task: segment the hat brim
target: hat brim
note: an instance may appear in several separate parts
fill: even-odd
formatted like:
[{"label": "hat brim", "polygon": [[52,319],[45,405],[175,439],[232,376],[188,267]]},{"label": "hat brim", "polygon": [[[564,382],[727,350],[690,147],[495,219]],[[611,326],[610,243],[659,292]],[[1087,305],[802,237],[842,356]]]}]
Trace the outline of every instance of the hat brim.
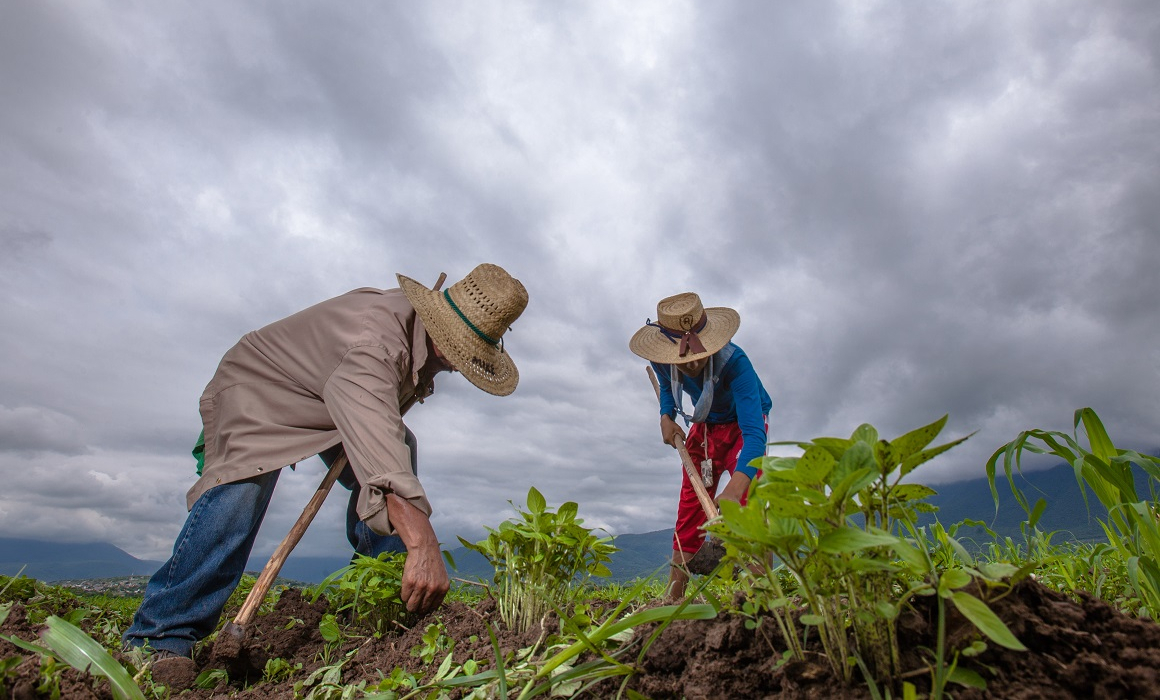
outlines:
[{"label": "hat brim", "polygon": [[451,308],[444,297],[442,292],[430,289],[418,282],[401,274],[396,274],[400,287],[417,312],[428,334],[447,361],[470,382],[487,393],[499,396],[509,395],[515,390],[519,379],[518,370],[508,354],[477,336]]},{"label": "hat brim", "polygon": [[692,362],[711,356],[727,345],[740,326],[740,318],[738,312],[728,307],[705,308],[706,326],[697,334],[705,348],[705,353],[687,353],[683,358],[679,354],[679,343],[663,334],[659,328],[646,324],[634,334],[629,342],[629,348],[635,354],[647,360],[663,364],[678,364]]}]

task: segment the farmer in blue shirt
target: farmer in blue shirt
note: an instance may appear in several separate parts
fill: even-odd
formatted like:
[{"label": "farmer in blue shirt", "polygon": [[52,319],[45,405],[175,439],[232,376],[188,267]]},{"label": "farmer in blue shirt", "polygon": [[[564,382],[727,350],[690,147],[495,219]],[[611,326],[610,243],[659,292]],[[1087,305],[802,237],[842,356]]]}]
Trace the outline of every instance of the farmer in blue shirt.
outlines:
[{"label": "farmer in blue shirt", "polygon": [[[730,341],[740,326],[739,313],[726,307],[704,308],[697,293],[681,293],[658,302],[656,323],[650,321],[633,335],[629,345],[632,352],[650,362],[660,381],[660,426],[663,442],[671,445],[674,435],[683,441],[694,463],[701,468],[703,482],[710,494],[715,494],[723,472],[732,474],[726,486],[716,500],[728,500],[744,503],[750,482],[759,472],[750,462],[765,455],[768,413],[773,405],[745,351]],[[687,474],[683,476],[674,535],[672,563],[666,597],[673,600],[683,597],[689,575],[683,566],[703,544],[705,515]],[[687,392],[694,406],[691,414],[685,411],[680,397]],[[676,419],[678,413],[690,427],[687,437]]]}]

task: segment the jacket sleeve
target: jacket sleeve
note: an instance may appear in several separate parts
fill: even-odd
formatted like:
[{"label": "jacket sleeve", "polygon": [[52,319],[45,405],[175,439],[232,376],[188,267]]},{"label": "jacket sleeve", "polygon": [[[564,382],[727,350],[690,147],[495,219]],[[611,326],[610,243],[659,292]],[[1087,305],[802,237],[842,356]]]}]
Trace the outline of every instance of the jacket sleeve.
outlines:
[{"label": "jacket sleeve", "polygon": [[405,499],[429,516],[433,510],[418,479],[412,472],[409,449],[405,443],[405,430],[399,408],[398,393],[400,370],[395,359],[381,346],[358,346],[349,350],[323,387],[323,399],[340,435],[348,458],[362,488],[357,506],[358,516],[375,532],[382,535],[396,534],[387,516],[385,495],[393,493]]},{"label": "jacket sleeve", "polygon": [[660,397],[660,415],[667,415],[675,419],[676,413],[676,404],[672,393],[671,378],[672,366],[667,364],[661,364],[654,362],[650,362],[654,370],[658,381]]},{"label": "jacket sleeve", "polygon": [[766,417],[762,409],[760,383],[751,362],[747,356],[740,353],[729,369],[729,380],[737,421],[743,437],[743,445],[738,456],[736,470],[747,475],[751,479],[756,476],[758,468],[750,465],[751,460],[765,456],[767,438]]}]

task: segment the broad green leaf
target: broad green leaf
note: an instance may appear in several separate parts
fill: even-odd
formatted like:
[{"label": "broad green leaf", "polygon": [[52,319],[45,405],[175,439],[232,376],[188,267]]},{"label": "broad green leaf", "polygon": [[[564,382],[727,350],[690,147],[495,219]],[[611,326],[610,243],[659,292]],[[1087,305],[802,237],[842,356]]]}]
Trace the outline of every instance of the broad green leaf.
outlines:
[{"label": "broad green leaf", "polygon": [[831,500],[836,503],[844,501],[849,497],[851,493],[856,493],[860,491],[864,488],[878,479],[877,473],[872,468],[863,468],[850,473],[843,478],[833,489]]},{"label": "broad green leaf", "polygon": [[[933,448],[927,449],[912,455],[903,461],[900,470],[900,474],[904,476],[908,474],[920,465],[958,445],[970,438],[974,433],[972,433],[951,442]],[[989,460],[988,464],[989,468],[988,474],[990,475],[993,470],[993,465]],[[993,493],[997,497],[997,493],[992,489]]]},{"label": "broad green leaf", "polygon": [[560,519],[566,521],[571,521],[575,520],[578,513],[578,504],[575,502],[569,501],[562,504],[557,510],[557,514]]},{"label": "broad green leaf", "polygon": [[335,615],[331,614],[324,615],[319,624],[319,630],[322,637],[326,642],[334,642],[341,638],[341,632],[338,624]]},{"label": "broad green leaf", "polygon": [[776,517],[789,518],[798,518],[807,519],[812,515],[823,511],[802,502],[785,500],[772,501],[768,503],[769,512]]},{"label": "broad green leaf", "polygon": [[930,569],[931,564],[925,554],[917,549],[909,542],[900,538],[893,546],[895,553],[906,565],[913,573],[920,575],[927,573]]},{"label": "broad green leaf", "polygon": [[840,483],[853,473],[863,471],[875,472],[877,468],[873,453],[873,448],[865,442],[856,442],[841,456],[836,467],[831,474],[829,482],[833,484]]},{"label": "broad green leaf", "polygon": [[847,553],[877,546],[895,546],[899,541],[897,537],[886,534],[876,534],[850,527],[841,527],[826,534],[818,539],[818,549],[823,552],[834,553]]},{"label": "broad green leaf", "polygon": [[1002,621],[984,602],[969,594],[961,591],[956,591],[949,596],[956,608],[985,635],[994,642],[1006,648],[1018,651],[1026,651],[1026,647],[1016,638]]},{"label": "broad green leaf", "polygon": [[540,514],[544,512],[547,505],[546,500],[542,494],[535,487],[531,487],[528,492],[527,503],[529,510],[532,514]]},{"label": "broad green leaf", "polygon": [[947,679],[950,682],[969,687],[981,690],[986,690],[987,684],[985,680],[975,671],[958,666],[951,671]]},{"label": "broad green leaf", "polygon": [[939,594],[946,598],[951,592],[969,584],[972,578],[968,573],[960,569],[950,569],[943,572],[939,578]]},{"label": "broad green leaf", "polygon": [[948,415],[944,414],[941,418],[930,424],[916,429],[894,439],[889,442],[890,448],[889,452],[892,466],[903,462],[927,446],[942,430],[948,419]]},{"label": "broad green leaf", "polygon": [[75,668],[109,680],[114,697],[120,700],[145,700],[145,696],[129,674],[102,646],[75,626],[56,616],[51,616],[46,620],[47,630],[42,633],[41,638],[45,645],[66,662]]},{"label": "broad green leaf", "polygon": [[1014,576],[1018,574],[1020,569],[1012,564],[1001,562],[990,562],[986,563],[981,563],[978,568],[985,578],[990,581],[1000,581],[1006,578]]},{"label": "broad green leaf", "polygon": [[824,623],[824,619],[820,615],[814,614],[804,614],[799,619],[800,623],[805,625],[818,626],[822,625]]},{"label": "broad green leaf", "polygon": [[794,472],[800,483],[808,485],[823,483],[830,472],[834,469],[836,462],[835,458],[824,448],[812,446],[799,459]]},{"label": "broad green leaf", "polygon": [[854,443],[854,440],[829,437],[816,438],[812,441],[812,445],[826,449],[836,460]]},{"label": "broad green leaf", "polygon": [[901,568],[894,564],[883,559],[872,557],[867,557],[857,556],[841,562],[843,566],[853,572],[892,572],[897,571]]},{"label": "broad green leaf", "polygon": [[762,480],[783,480],[787,478],[787,474],[792,473],[796,468],[799,457],[774,457],[770,456],[761,458],[761,464]]},{"label": "broad green leaf", "polygon": [[937,491],[927,486],[919,484],[901,484],[890,490],[890,495],[899,501],[913,501],[927,498],[931,496],[937,495]]},{"label": "broad green leaf", "polygon": [[852,433],[851,440],[855,442],[864,442],[868,445],[873,445],[878,442],[879,438],[878,430],[869,424],[862,424]]}]

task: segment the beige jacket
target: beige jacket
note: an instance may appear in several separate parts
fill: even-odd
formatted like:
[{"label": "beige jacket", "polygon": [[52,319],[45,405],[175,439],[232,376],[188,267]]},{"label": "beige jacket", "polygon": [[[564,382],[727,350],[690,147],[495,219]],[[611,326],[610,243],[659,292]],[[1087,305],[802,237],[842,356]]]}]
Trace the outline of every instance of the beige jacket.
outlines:
[{"label": "beige jacket", "polygon": [[362,288],[320,303],[244,336],[223,358],[199,402],[205,433],[205,464],[203,475],[187,493],[188,509],[208,488],[245,479],[301,461],[341,442],[362,487],[357,509],[361,519],[378,534],[395,534],[387,517],[385,494],[394,492],[429,515],[432,510],[421,484],[411,470],[401,408],[416,398],[420,370],[427,361],[426,331],[413,308],[400,289],[383,290]]}]

